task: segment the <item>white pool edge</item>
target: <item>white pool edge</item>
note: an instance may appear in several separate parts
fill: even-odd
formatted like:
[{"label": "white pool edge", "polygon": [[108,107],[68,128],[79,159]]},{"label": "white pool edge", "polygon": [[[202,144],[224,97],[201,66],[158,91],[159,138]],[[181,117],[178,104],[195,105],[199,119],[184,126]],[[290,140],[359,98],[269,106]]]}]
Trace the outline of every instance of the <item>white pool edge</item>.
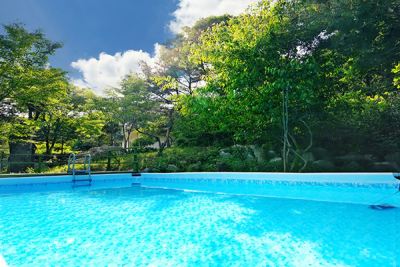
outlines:
[{"label": "white pool edge", "polygon": [[[133,176],[129,173],[115,174],[96,174],[92,175],[93,181],[106,181],[123,180],[128,179],[133,180],[138,178],[143,179],[172,179],[176,180],[185,179],[195,179],[230,180],[253,180],[292,182],[328,183],[374,184],[398,184],[400,181],[396,179],[392,173],[279,173],[257,172],[250,173],[246,172],[188,172],[184,173],[142,173],[141,176]],[[15,177],[0,178],[0,185],[44,184],[61,183],[68,183],[72,181],[72,175],[58,175],[56,176]]]},{"label": "white pool edge", "polygon": [[[70,183],[73,179],[73,175],[55,175],[53,176],[42,176],[20,177],[0,178],[0,186],[5,185],[14,185],[35,184],[49,184],[66,183]],[[130,173],[122,173],[120,174],[95,174],[91,175],[93,181],[111,181],[120,180],[131,179],[133,178]]]},{"label": "white pool edge", "polygon": [[300,182],[323,183],[340,183],[363,184],[395,184],[400,182],[394,177],[393,173],[279,173],[257,172],[250,173],[238,172],[195,172],[191,173],[143,173],[141,178],[162,179],[211,179],[234,180],[261,180],[291,182]]}]

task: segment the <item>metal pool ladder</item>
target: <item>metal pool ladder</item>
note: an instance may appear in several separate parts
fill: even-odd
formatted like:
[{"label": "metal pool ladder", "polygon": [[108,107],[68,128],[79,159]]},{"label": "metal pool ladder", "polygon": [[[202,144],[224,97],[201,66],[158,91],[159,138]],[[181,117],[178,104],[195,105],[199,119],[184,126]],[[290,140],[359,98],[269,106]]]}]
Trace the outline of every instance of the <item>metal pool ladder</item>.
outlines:
[{"label": "metal pool ladder", "polygon": [[91,172],[91,155],[89,154],[85,154],[83,160],[83,170],[77,170],[75,166],[76,164],[77,158],[75,154],[71,153],[68,159],[68,167],[67,174],[72,175],[73,177],[72,182],[74,187],[85,186],[90,186],[92,181]]}]

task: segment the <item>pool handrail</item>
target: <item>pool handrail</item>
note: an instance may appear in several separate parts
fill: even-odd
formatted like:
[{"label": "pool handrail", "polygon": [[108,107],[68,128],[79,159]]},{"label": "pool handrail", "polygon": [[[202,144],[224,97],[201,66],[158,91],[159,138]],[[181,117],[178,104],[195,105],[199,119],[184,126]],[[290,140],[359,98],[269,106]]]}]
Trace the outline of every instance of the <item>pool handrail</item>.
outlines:
[{"label": "pool handrail", "polygon": [[[83,165],[83,170],[79,170],[77,171],[75,167],[76,159],[76,155],[73,153],[71,153],[68,160],[68,165],[67,174],[72,174],[73,178],[72,182],[75,182],[86,181],[90,183],[92,182],[91,173],[91,155],[89,154],[85,154],[84,156]],[[88,175],[88,179],[78,179],[77,180],[76,175]],[[71,167],[72,164],[72,169]]]}]

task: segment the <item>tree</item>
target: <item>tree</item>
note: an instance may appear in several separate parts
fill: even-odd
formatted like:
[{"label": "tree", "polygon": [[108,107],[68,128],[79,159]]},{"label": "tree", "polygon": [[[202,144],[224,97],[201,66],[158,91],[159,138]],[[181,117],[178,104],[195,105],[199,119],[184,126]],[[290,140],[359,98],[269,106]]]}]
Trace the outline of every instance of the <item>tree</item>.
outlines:
[{"label": "tree", "polygon": [[151,138],[158,144],[158,153],[161,155],[164,149],[170,145],[171,133],[173,125],[174,115],[174,111],[173,100],[170,100],[170,94],[169,90],[164,90],[156,85],[151,81],[132,74],[128,76],[122,81],[120,89],[115,89],[108,93],[108,97],[115,103],[115,112],[112,116],[118,121],[122,128],[123,136],[123,145],[126,150],[131,142],[130,137],[132,132],[136,131],[141,134]]},{"label": "tree", "polygon": [[61,43],[53,42],[45,38],[44,34],[40,31],[29,32],[20,24],[4,25],[5,34],[0,36],[0,102],[2,102],[7,98],[18,97],[19,93],[23,93],[26,88],[30,88],[43,82],[42,71],[47,69],[48,57],[53,54],[57,49],[61,47]]},{"label": "tree", "polygon": [[204,73],[204,65],[200,62],[190,61],[191,47],[199,43],[199,38],[203,32],[207,31],[211,27],[228,21],[231,17],[227,15],[223,16],[215,16],[202,19],[196,22],[193,27],[185,27],[182,33],[178,35],[168,43],[159,47],[159,58],[156,67],[152,69],[147,66],[145,69],[145,74],[152,77],[152,81],[154,82],[165,91],[168,90],[172,91],[178,96],[182,94],[191,95],[193,94],[195,89],[202,84],[202,76]]},{"label": "tree", "polygon": [[[265,1],[247,14],[233,18],[226,24],[220,24],[213,27],[202,36],[200,44],[194,49],[194,58],[199,62],[205,62],[208,67],[206,76],[207,86],[207,91],[211,91],[210,98],[213,101],[217,100],[225,111],[217,110],[228,115],[225,120],[229,124],[223,128],[235,129],[233,139],[240,143],[262,142],[265,136],[264,132],[270,132],[277,127],[281,128],[282,102],[287,104],[298,113],[306,114],[307,102],[312,103],[313,99],[313,90],[316,85],[318,76],[315,76],[315,63],[311,57],[298,55],[297,50],[299,45],[297,36],[287,30],[289,22],[286,16],[279,18],[278,13],[279,2],[276,6]],[[292,119],[295,123],[301,118],[297,115],[292,114]],[[290,99],[286,97],[290,89]]]},{"label": "tree", "polygon": [[119,145],[124,143],[124,136],[123,129],[121,132],[121,124],[124,122],[121,122],[120,112],[121,96],[116,94],[115,91],[108,90],[107,97],[100,98],[95,101],[97,107],[104,115],[104,125],[103,132],[107,135],[108,143],[109,145],[114,146]]},{"label": "tree", "polygon": [[[48,59],[56,50],[61,47],[61,43],[53,42],[45,38],[44,34],[41,31],[29,32],[20,24],[13,24],[4,26],[5,34],[0,36],[0,103],[2,107],[6,107],[1,117],[14,120],[13,126],[10,130],[9,137],[17,140],[22,138],[32,140],[37,137],[33,132],[37,130],[52,116],[52,112],[60,105],[61,99],[65,97],[67,93],[67,80],[63,71],[49,66]],[[48,140],[47,145],[47,152],[51,151],[53,141]],[[49,129],[48,123],[45,128]]]},{"label": "tree", "polygon": [[55,105],[51,105],[46,107],[46,109],[42,112],[38,118],[37,123],[38,130],[36,134],[36,141],[43,140],[45,143],[45,147],[46,149],[45,154],[48,155],[52,154],[55,145],[57,141],[61,141],[61,137],[64,132],[72,125],[71,119],[72,119],[69,115],[70,108],[69,103],[59,102]]},{"label": "tree", "polygon": [[73,132],[70,131],[70,136],[69,140],[72,141],[71,145],[76,149],[81,150],[85,150],[95,146],[100,146],[107,142],[105,139],[105,134],[103,131],[108,119],[108,115],[103,105],[104,102],[102,97],[98,96],[90,89],[85,88],[71,87],[69,94],[72,107],[70,113],[73,117],[72,124]]},{"label": "tree", "polygon": [[[203,129],[203,135],[211,132],[224,133],[227,139],[240,144],[268,143],[272,147],[278,147],[282,150],[283,170],[304,170],[307,165],[306,154],[312,145],[327,146],[326,133],[337,129],[338,121],[333,116],[338,110],[333,108],[332,101],[346,93],[361,91],[365,97],[383,97],[394,90],[392,68],[399,62],[399,32],[395,30],[399,22],[399,1],[355,1],[262,1],[244,14],[208,28],[199,38],[200,42],[191,48],[191,59],[205,67],[204,79],[206,84],[195,96],[185,98],[181,114],[185,120]],[[344,137],[357,131],[355,126],[354,131],[340,135]],[[324,125],[324,132],[320,125]]]},{"label": "tree", "polygon": [[200,62],[195,62],[190,59],[191,47],[199,42],[199,38],[202,32],[213,26],[226,21],[231,17],[227,16],[221,16],[219,17],[212,17],[200,20],[191,28],[188,27],[184,28],[183,33],[178,35],[167,44],[159,47],[159,57],[155,67],[143,64],[143,70],[148,87],[153,96],[160,102],[160,116],[157,125],[153,124],[154,129],[163,129],[163,131],[157,131],[163,136],[164,142],[160,139],[156,140],[159,144],[161,153],[165,147],[171,146],[173,138],[172,134],[176,119],[179,115],[182,108],[181,102],[195,94],[197,88],[203,85],[204,65]]},{"label": "tree", "polygon": [[108,93],[108,97],[115,103],[115,110],[113,117],[118,121],[122,128],[123,136],[123,147],[127,150],[131,142],[130,137],[132,132],[136,130],[146,134],[147,135],[151,135],[150,126],[157,116],[158,114],[157,105],[157,101],[148,89],[148,86],[144,80],[135,75],[128,76],[122,81],[120,89],[116,89]]},{"label": "tree", "polygon": [[96,108],[94,101],[97,97],[90,91],[72,86],[69,86],[66,95],[60,99],[51,98],[43,110],[37,120],[35,120],[35,124],[38,129],[36,135],[35,141],[45,143],[46,154],[52,154],[56,144],[59,143],[61,146],[61,153],[64,153],[64,146],[67,142],[70,147],[74,147],[77,140],[97,145],[101,143],[100,137],[104,126],[104,116],[102,112]]}]

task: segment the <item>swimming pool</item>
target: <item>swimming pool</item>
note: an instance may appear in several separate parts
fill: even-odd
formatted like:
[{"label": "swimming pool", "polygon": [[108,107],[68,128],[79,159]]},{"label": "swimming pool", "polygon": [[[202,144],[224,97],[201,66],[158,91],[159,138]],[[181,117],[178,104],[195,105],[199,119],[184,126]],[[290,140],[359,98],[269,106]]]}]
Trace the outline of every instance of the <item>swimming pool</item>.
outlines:
[{"label": "swimming pool", "polygon": [[371,209],[370,204],[389,204],[396,207],[400,207],[400,194],[396,194],[398,183],[390,174],[305,175],[220,173],[200,174],[145,174],[140,177],[133,177],[128,174],[94,176],[94,183],[89,187],[72,187],[68,176],[15,179],[0,179],[0,253],[10,266],[396,266],[400,264],[398,249],[400,240],[399,229],[400,209],[396,208],[384,210]]}]

